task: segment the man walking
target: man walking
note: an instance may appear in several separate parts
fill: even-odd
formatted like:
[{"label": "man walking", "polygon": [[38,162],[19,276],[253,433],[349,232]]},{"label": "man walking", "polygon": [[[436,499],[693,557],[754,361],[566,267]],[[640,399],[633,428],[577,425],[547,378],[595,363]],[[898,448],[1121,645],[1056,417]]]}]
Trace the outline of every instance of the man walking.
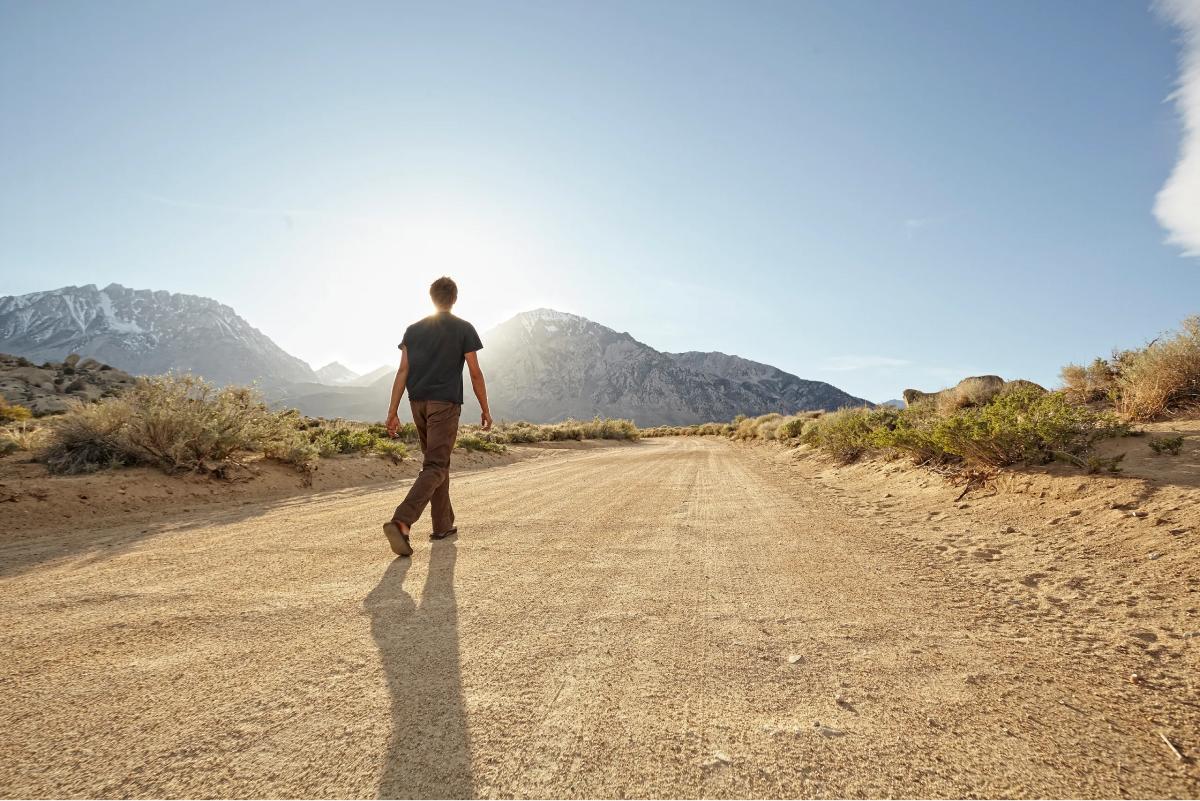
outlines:
[{"label": "man walking", "polygon": [[398,407],[406,388],[424,457],[422,469],[402,504],[396,508],[393,519],[382,527],[393,551],[399,556],[411,556],[410,530],[428,503],[432,503],[433,540],[457,533],[449,491],[449,469],[451,454],[456,441],[463,396],[462,369],[465,361],[469,369],[473,389],[482,410],[481,425],[485,431],[492,425],[484,378],[476,356],[482,345],[475,327],[450,313],[457,298],[457,285],[448,277],[441,277],[431,284],[430,295],[437,312],[409,326],[399,346],[402,352],[401,362],[394,381],[386,425],[390,436],[395,436],[399,426]]}]

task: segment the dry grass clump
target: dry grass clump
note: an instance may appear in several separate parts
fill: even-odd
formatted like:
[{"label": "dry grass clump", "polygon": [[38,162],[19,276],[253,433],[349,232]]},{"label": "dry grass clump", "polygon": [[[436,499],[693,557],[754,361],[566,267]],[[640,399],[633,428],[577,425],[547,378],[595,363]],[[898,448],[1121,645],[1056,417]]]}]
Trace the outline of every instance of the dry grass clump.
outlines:
[{"label": "dry grass clump", "polygon": [[1114,359],[1118,392],[1116,403],[1118,411],[1134,419],[1149,420],[1172,410],[1195,405],[1200,401],[1200,316],[1192,316],[1184,321],[1180,330],[1172,336],[1161,338],[1139,350],[1123,352]]},{"label": "dry grass clump", "polygon": [[1097,358],[1088,366],[1069,364],[1062,368],[1060,375],[1063,385],[1062,391],[1075,403],[1090,403],[1105,400],[1111,400],[1115,395],[1115,385],[1116,373],[1108,361],[1102,358]]},{"label": "dry grass clump", "polygon": [[1191,316],[1182,323],[1180,330],[1161,337],[1142,348],[1118,352],[1107,360],[1098,358],[1086,367],[1069,363],[1062,371],[1063,391],[1072,400],[1081,404],[1106,400],[1111,401],[1118,412],[1133,420],[1151,420],[1173,411],[1196,406],[1200,401],[1200,316]]},{"label": "dry grass clump", "polygon": [[298,425],[298,415],[271,411],[256,392],[244,387],[217,388],[191,375],[142,378],[124,395],[91,404],[77,403],[50,424],[47,440],[39,455],[53,473],[82,473],[120,465],[151,464],[168,471],[190,470],[222,475],[248,455],[258,453],[308,470],[320,453]]},{"label": "dry grass clump", "polygon": [[774,431],[783,419],[783,415],[776,413],[770,413],[756,417],[736,420],[736,427],[733,434],[734,439],[768,439],[773,438]]},{"label": "dry grass clump", "polygon": [[5,424],[13,422],[17,422],[30,419],[33,416],[31,410],[21,405],[10,404],[4,397],[0,396],[0,424]]},{"label": "dry grass clump", "polygon": [[0,456],[19,451],[36,451],[45,441],[49,431],[45,426],[23,420],[0,428]]},{"label": "dry grass clump", "polygon": [[737,427],[736,423],[719,423],[711,422],[702,424],[695,424],[683,426],[673,426],[667,425],[640,429],[640,436],[648,438],[670,436],[719,436],[728,437],[733,435]]}]

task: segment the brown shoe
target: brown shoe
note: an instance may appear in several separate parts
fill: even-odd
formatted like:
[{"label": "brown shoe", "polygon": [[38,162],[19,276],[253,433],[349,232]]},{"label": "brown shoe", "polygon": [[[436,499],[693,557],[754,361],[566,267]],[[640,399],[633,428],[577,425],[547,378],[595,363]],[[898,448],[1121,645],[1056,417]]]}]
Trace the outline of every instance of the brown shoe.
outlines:
[{"label": "brown shoe", "polygon": [[398,556],[404,557],[412,554],[413,550],[410,544],[408,535],[404,534],[399,525],[396,521],[391,521],[383,525],[383,530],[394,553]]},{"label": "brown shoe", "polygon": [[440,533],[434,532],[430,534],[430,540],[440,540],[453,535],[457,534],[457,527],[453,527],[445,532]]}]

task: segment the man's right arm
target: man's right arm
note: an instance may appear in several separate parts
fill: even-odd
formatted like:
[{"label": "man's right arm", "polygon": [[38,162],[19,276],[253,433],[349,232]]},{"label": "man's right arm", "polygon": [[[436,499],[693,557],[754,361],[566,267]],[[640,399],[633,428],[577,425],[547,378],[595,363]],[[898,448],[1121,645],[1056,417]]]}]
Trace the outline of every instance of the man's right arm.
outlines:
[{"label": "man's right arm", "polygon": [[399,405],[405,390],[409,366],[407,352],[407,348],[402,346],[402,355],[401,362],[395,377],[392,389],[389,409],[386,422],[387,429],[389,436],[395,437],[400,423],[398,416]]},{"label": "man's right arm", "polygon": [[472,351],[465,354],[465,357],[469,372],[473,389],[481,408],[481,427],[485,430],[489,430],[492,425],[492,419],[489,407],[484,376],[478,362],[477,352]]}]

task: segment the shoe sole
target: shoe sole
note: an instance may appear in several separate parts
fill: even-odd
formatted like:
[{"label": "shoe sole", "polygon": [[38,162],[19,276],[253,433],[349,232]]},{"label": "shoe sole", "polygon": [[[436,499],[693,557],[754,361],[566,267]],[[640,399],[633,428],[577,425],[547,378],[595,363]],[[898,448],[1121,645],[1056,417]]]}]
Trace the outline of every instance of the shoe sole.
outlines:
[{"label": "shoe sole", "polygon": [[393,552],[398,556],[411,556],[413,550],[406,536],[405,536],[396,522],[392,521],[383,525],[383,530]]},{"label": "shoe sole", "polygon": [[457,528],[454,527],[443,533],[430,533],[430,540],[440,540],[457,534]]}]

